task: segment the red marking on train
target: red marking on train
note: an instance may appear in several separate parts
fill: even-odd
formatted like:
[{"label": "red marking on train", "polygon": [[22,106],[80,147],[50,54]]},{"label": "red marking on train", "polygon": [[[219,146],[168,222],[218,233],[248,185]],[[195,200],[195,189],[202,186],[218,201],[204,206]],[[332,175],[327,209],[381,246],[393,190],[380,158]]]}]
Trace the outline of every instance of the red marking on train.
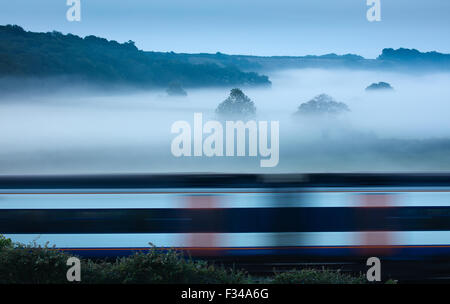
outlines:
[{"label": "red marking on train", "polygon": [[392,196],[388,194],[361,194],[359,197],[363,207],[372,207],[370,208],[379,207],[388,207],[392,206]]},{"label": "red marking on train", "polygon": [[[218,243],[217,234],[215,233],[191,233],[187,238],[187,242],[191,248],[195,248],[195,250],[198,254],[211,255],[220,255],[219,247],[217,247]],[[188,209],[216,209],[218,204],[219,196],[203,195],[192,195],[184,198],[188,200]],[[216,250],[212,252],[209,249],[206,253],[201,249],[196,248],[216,248]],[[200,219],[202,221],[213,221],[216,219],[212,218],[205,217]]]},{"label": "red marking on train", "polygon": [[188,200],[188,208],[191,209],[216,209],[218,197],[209,195],[191,195],[184,198]]},{"label": "red marking on train", "polygon": [[[364,231],[361,238],[358,238],[357,242],[362,244],[361,250],[361,254],[366,255],[391,255],[393,252],[393,247],[389,245],[394,244],[394,240],[392,232],[387,231]],[[360,202],[359,206],[366,208],[388,208],[393,206],[393,199],[392,195],[384,193],[385,194],[362,194],[358,196]],[[357,219],[357,221],[364,221],[370,219]]]}]

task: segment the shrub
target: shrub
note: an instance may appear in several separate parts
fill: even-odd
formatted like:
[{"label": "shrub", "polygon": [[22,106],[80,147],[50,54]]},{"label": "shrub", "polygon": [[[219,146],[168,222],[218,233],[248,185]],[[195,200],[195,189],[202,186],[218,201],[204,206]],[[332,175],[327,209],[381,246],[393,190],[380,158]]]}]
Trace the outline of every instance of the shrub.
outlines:
[{"label": "shrub", "polygon": [[356,277],[346,274],[341,273],[339,270],[335,271],[322,269],[323,270],[311,269],[303,269],[301,270],[294,270],[282,273],[277,273],[274,277],[272,281],[273,284],[362,284],[367,283],[366,278],[362,275]]},{"label": "shrub", "polygon": [[[139,252],[127,257],[119,258],[114,261],[81,259],[81,283],[100,284],[104,283],[119,284],[156,284],[160,283],[221,284],[264,283],[285,284],[358,284],[367,282],[364,276],[353,277],[336,271],[307,269],[290,271],[283,273],[276,273],[273,278],[267,277],[261,281],[251,277],[244,271],[212,265],[204,261],[198,261],[187,259],[179,252],[172,250],[162,252],[154,247],[146,251]],[[47,246],[39,246],[35,243],[28,245],[14,244],[8,239],[0,235],[0,284],[23,283],[34,284],[67,283],[66,274],[69,268],[66,264],[71,255]],[[386,283],[397,283],[391,280]]]},{"label": "shrub", "polygon": [[86,283],[120,283],[124,284],[131,283],[176,283],[215,284],[246,283],[251,280],[245,272],[232,269],[227,269],[210,265],[203,261],[186,260],[180,253],[173,251],[161,252],[153,248],[146,252],[140,252],[128,257],[120,258],[113,263],[104,262],[100,263],[86,262],[82,270],[82,281]]},{"label": "shrub", "polygon": [[70,256],[59,251],[53,250],[46,246],[42,247],[35,244],[27,245],[16,244],[13,246],[7,246],[0,249],[0,283],[19,284],[25,283],[28,284],[67,283],[66,274],[68,267],[66,264],[67,260]]},{"label": "shrub", "polygon": [[12,246],[12,242],[11,240],[12,239],[6,238],[2,235],[0,235],[0,250],[4,248],[10,247]]}]

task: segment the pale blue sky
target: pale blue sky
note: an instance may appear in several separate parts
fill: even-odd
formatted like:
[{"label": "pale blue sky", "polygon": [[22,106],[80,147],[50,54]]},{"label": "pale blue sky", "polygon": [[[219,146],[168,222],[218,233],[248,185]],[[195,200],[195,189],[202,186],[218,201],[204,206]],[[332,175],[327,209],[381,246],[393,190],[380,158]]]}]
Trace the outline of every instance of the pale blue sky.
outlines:
[{"label": "pale blue sky", "polygon": [[128,0],[81,0],[82,8],[82,22],[67,22],[66,17],[66,0],[1,0],[0,9],[0,24],[17,24],[30,31],[50,31],[54,30],[83,36],[91,34],[119,41],[134,40],[139,48],[146,50],[183,52],[220,52],[232,54],[277,55],[297,55],[335,53],[355,53],[374,59],[384,47],[402,47],[415,48],[425,51],[434,50],[450,53],[450,0],[381,0],[382,8],[382,21],[371,23],[366,20],[366,0]]}]

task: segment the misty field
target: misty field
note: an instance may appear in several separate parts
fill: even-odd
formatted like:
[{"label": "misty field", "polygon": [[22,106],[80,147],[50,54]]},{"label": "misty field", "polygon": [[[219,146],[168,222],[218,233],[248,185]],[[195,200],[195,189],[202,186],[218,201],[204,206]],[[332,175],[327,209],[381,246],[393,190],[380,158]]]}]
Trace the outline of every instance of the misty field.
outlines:
[{"label": "misty field", "polygon": [[[115,92],[92,91],[68,87],[53,94],[36,91],[5,96],[0,102],[0,174],[151,172],[338,172],[373,171],[450,171],[450,74],[432,74],[420,75],[371,71],[303,69],[268,73],[273,86],[262,88],[240,87],[256,106],[256,120],[280,121],[280,158],[278,166],[273,168],[260,168],[258,158],[252,157],[173,157],[169,147],[175,135],[170,132],[172,123],[179,120],[192,121],[194,112],[201,112],[206,120],[215,118],[215,110],[220,102],[226,99],[231,88],[186,89],[188,95],[184,97],[171,97],[164,91],[133,91],[129,89]],[[293,115],[301,104],[322,93],[326,93],[349,107],[349,112],[333,117],[300,117]],[[366,92],[365,88],[373,82],[388,81],[394,88],[393,92]]]}]

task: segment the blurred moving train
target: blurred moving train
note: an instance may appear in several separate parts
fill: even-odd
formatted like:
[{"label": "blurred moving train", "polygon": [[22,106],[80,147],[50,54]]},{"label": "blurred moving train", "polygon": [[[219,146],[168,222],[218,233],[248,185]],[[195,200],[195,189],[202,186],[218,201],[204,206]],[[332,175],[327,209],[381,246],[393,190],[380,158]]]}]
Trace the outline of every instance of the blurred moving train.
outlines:
[{"label": "blurred moving train", "polygon": [[17,242],[55,245],[59,249],[90,257],[121,256],[150,248],[150,243],[159,248],[173,248],[183,250],[192,256],[229,257],[236,259],[243,257],[288,257],[292,258],[381,256],[396,259],[433,259],[450,257],[450,174],[354,174],[258,175],[246,174],[238,175],[199,174],[195,175],[120,175],[96,176],[0,176],[0,233]]}]

